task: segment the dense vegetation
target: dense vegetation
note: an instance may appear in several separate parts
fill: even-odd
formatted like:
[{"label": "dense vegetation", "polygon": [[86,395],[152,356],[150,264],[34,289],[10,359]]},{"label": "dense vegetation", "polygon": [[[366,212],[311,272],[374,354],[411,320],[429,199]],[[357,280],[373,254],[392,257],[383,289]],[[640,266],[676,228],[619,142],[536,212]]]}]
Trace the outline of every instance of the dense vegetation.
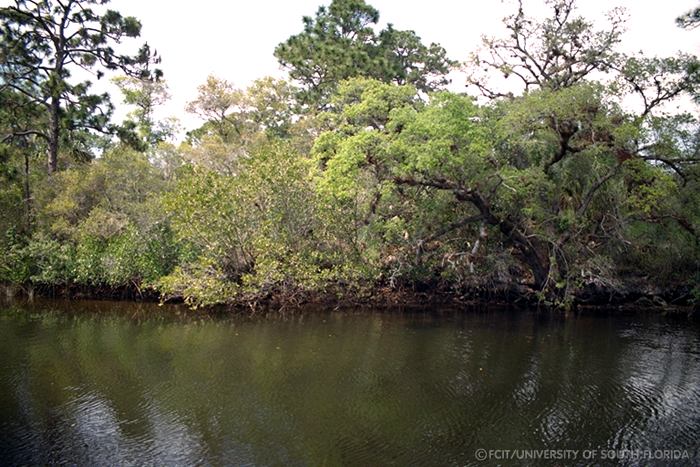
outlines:
[{"label": "dense vegetation", "polygon": [[[168,97],[166,82],[156,68],[159,59],[146,44],[132,56],[118,51],[141,33],[138,20],[106,9],[104,0],[18,0],[0,10],[0,249],[0,281],[22,287],[64,291],[76,289],[150,291],[165,299],[180,298],[195,306],[222,303],[256,303],[272,299],[292,304],[324,296],[344,300],[380,298],[418,291],[461,297],[526,298],[565,308],[579,302],[658,296],[684,303],[700,302],[700,129],[695,102],[700,101],[700,64],[695,56],[650,57],[620,53],[624,12],[614,10],[601,30],[576,14],[573,0],[553,0],[548,20],[528,18],[522,6],[504,21],[509,33],[505,38],[488,38],[469,63],[456,64],[438,44],[425,45],[413,31],[377,30],[378,12],[362,0],[335,0],[304,21],[304,30],[278,46],[274,53],[293,81],[263,78],[244,90],[211,75],[187,109],[206,121],[174,145],[171,122],[154,120],[152,111]],[[110,96],[90,94],[91,82],[77,82],[70,74],[81,69],[122,72],[115,81],[133,112],[120,126],[110,122]],[[471,95],[445,91],[446,75],[456,65],[468,70]],[[680,27],[695,28],[698,15],[690,12],[678,18]]]}]

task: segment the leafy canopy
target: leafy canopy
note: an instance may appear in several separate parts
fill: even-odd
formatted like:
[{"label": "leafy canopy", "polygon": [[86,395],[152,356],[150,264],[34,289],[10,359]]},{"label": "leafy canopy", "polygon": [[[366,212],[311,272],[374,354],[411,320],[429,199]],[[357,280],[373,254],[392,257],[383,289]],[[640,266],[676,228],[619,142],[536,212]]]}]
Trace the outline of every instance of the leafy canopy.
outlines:
[{"label": "leafy canopy", "polygon": [[318,9],[315,18],[303,17],[304,28],[302,32],[292,36],[275,48],[275,55],[283,67],[288,70],[291,78],[299,82],[302,88],[301,99],[302,103],[322,109],[339,83],[343,80],[357,76],[370,77],[381,81],[413,85],[423,92],[433,91],[448,83],[446,75],[455,63],[447,58],[445,50],[436,43],[426,46],[414,32],[398,30],[391,25],[377,33],[375,27],[379,20],[379,12],[363,0],[333,0],[328,7],[323,6]]}]

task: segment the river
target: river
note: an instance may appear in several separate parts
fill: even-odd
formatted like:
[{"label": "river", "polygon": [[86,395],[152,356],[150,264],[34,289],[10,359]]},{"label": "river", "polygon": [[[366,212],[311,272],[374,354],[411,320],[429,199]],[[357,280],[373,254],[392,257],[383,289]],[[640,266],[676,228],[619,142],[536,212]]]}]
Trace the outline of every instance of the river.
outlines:
[{"label": "river", "polygon": [[254,316],[195,313],[177,306],[108,302],[38,300],[32,303],[0,303],[0,465],[63,463],[83,465],[173,464],[178,465],[466,465],[515,464],[660,463],[699,464],[700,458],[700,326],[695,322],[647,314],[562,316],[543,313],[500,310],[381,312],[322,311]]}]

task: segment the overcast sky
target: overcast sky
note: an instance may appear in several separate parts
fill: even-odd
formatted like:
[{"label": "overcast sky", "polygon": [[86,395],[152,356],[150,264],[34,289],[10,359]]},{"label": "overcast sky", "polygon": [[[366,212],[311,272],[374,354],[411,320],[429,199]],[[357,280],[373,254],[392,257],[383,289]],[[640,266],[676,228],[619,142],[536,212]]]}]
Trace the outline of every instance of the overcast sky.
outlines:
[{"label": "overcast sky", "polygon": [[[137,17],[143,24],[142,39],[147,41],[163,56],[162,67],[173,98],[159,113],[180,118],[188,128],[197,122],[184,114],[185,103],[195,97],[197,87],[211,74],[230,81],[239,87],[244,87],[257,78],[268,75],[285,76],[273,55],[276,45],[302,30],[302,15],[313,16],[320,4],[329,4],[331,0],[209,0],[187,1],[159,0],[113,0],[110,6],[124,14]],[[400,0],[368,0],[380,13],[381,26],[391,21],[398,29],[414,29],[425,43],[438,42],[445,48],[452,59],[464,60],[479,46],[481,34],[496,35],[501,31],[501,19],[512,12],[515,4],[512,0],[440,0],[422,1]],[[700,29],[685,31],[675,26],[674,18],[697,5],[697,0],[579,0],[581,14],[596,21],[604,21],[604,13],[614,6],[624,6],[629,14],[628,31],[623,39],[627,51],[642,51],[651,55],[671,54],[679,50],[700,54]],[[524,0],[526,11],[543,12],[543,0]],[[465,81],[462,76],[454,76],[452,88],[462,90]]]}]

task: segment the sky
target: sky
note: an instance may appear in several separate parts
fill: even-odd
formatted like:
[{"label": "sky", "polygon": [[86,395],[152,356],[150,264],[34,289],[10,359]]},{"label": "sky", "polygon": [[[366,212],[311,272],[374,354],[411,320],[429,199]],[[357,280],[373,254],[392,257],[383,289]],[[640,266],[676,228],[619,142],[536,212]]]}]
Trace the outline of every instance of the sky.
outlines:
[{"label": "sky", "polygon": [[[273,55],[275,47],[292,35],[301,32],[303,15],[313,16],[320,4],[327,4],[331,0],[208,0],[186,1],[160,0],[113,0],[109,7],[138,18],[143,23],[142,38],[158,51],[162,58],[161,66],[170,90],[171,100],[158,111],[158,117],[172,116],[179,118],[186,129],[198,125],[195,117],[186,115],[184,109],[187,102],[195,98],[198,86],[211,74],[231,82],[237,87],[245,87],[258,78],[269,75],[280,77],[286,76]],[[426,43],[436,42],[445,47],[450,58],[463,61],[479,47],[481,35],[498,36],[502,30],[502,18],[514,11],[514,0],[433,0],[429,1],[395,0],[365,0],[380,11],[380,27],[390,22],[398,29],[413,29]],[[623,44],[628,52],[642,51],[648,55],[668,55],[680,50],[700,55],[700,29],[685,31],[674,24],[675,17],[698,5],[696,0],[579,0],[579,12],[595,22],[604,21],[604,13],[617,5],[626,8],[629,18]],[[545,12],[542,0],[524,0],[525,9],[537,15]],[[464,90],[464,77],[457,73],[452,76],[451,90]],[[125,113],[124,107],[118,109],[117,120]]]}]

